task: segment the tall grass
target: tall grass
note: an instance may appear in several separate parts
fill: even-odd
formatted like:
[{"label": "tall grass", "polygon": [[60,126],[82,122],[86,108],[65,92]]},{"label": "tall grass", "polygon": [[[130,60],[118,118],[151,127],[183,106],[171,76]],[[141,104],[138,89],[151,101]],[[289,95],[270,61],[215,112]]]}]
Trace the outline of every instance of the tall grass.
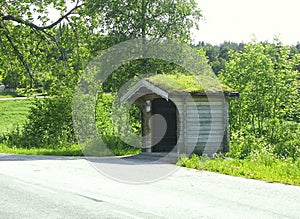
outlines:
[{"label": "tall grass", "polygon": [[55,148],[56,149],[48,148],[30,148],[28,149],[26,148],[10,147],[4,144],[0,144],[0,153],[14,154],[29,155],[42,155],[61,156],[83,156],[83,154],[81,148],[77,145],[75,144],[69,147]]},{"label": "tall grass", "polygon": [[177,165],[184,167],[215,172],[235,176],[246,178],[262,180],[269,182],[275,182],[294,185],[300,186],[300,158],[295,160],[291,158],[283,159],[279,159],[269,153],[263,153],[254,155],[245,159],[241,159],[225,158],[218,156],[213,159],[211,159],[205,156],[201,157],[197,155],[193,155],[189,158],[185,156],[181,156],[181,157],[177,163]]},{"label": "tall grass", "polygon": [[34,100],[30,99],[19,100],[15,100],[11,99],[13,100],[0,100],[0,135],[10,132],[18,127],[21,128],[26,121],[27,120],[27,116],[31,107],[32,107],[33,103]]}]

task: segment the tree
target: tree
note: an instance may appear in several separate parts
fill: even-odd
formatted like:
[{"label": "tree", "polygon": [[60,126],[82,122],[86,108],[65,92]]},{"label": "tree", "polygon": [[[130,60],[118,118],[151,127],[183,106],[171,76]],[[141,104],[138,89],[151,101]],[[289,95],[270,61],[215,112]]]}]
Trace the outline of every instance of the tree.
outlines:
[{"label": "tree", "polygon": [[289,118],[293,110],[299,106],[299,96],[297,90],[299,87],[299,82],[297,79],[299,72],[294,69],[298,61],[295,57],[290,58],[290,47],[281,45],[280,43],[263,45],[262,43],[256,44],[249,43],[245,47],[245,52],[233,52],[229,53],[230,60],[226,65],[226,69],[221,73],[221,77],[224,82],[241,93],[241,99],[232,105],[232,126],[236,128],[249,125],[260,134],[264,128],[264,120],[276,118],[281,119]]},{"label": "tree", "polygon": [[283,158],[289,157],[296,158],[300,155],[300,124],[294,121],[299,117],[300,102],[299,89],[299,72],[296,67],[299,62],[300,54],[291,54],[291,46],[284,46],[278,41],[272,44],[266,43],[250,43],[245,46],[244,52],[232,51],[229,52],[229,60],[226,64],[226,68],[221,72],[220,77],[226,84],[238,91],[241,95],[240,99],[230,103],[230,122],[232,134],[232,153],[234,157],[244,158],[255,152],[258,153],[264,152],[273,153],[275,156]]},{"label": "tree", "polygon": [[[114,44],[128,39],[140,37],[162,39],[176,39],[182,42],[189,42],[189,34],[192,27],[197,25],[197,21],[201,16],[194,0],[180,0],[176,1],[170,0],[161,1],[157,0],[130,0],[126,1],[116,0],[103,0],[99,1],[87,0],[68,0],[72,7],[68,9],[68,4],[63,0],[56,1],[52,0],[35,1],[23,0],[18,1],[8,0],[0,0],[0,63],[1,73],[4,77],[10,72],[14,72],[20,83],[25,85],[25,91],[29,92],[41,85],[53,98],[42,100],[46,103],[37,104],[33,110],[27,128],[26,136],[35,135],[35,130],[42,130],[39,135],[31,139],[59,139],[63,135],[70,139],[70,133],[61,133],[65,127],[72,123],[71,112],[72,101],[70,97],[79,77],[87,63],[102,50]],[[118,79],[125,81],[133,75],[128,68],[154,69],[163,65],[153,60],[138,60],[122,69],[118,70]],[[47,115],[56,116],[51,112],[58,112],[59,108],[68,111],[58,118],[61,122],[55,122],[51,119],[47,119]],[[53,7],[59,12],[60,16],[57,20],[51,21],[49,7]],[[55,136],[45,136],[55,129],[52,124],[54,122],[58,127]],[[36,141],[27,142],[29,146]],[[40,126],[35,128],[31,125]],[[40,116],[46,118],[36,118]]]},{"label": "tree", "polygon": [[[84,16],[84,3],[80,1],[68,1],[74,4],[71,9],[67,9],[67,5],[65,1],[56,1],[52,0],[40,1],[29,1],[25,0],[17,1],[8,1],[1,1],[0,22],[0,68],[5,81],[13,77],[20,80],[18,84],[24,84],[24,92],[30,92],[40,86],[43,86],[48,95],[53,97],[41,100],[37,100],[28,117],[28,122],[20,132],[18,137],[11,138],[11,141],[15,141],[16,145],[29,147],[36,146],[59,146],[63,145],[74,140],[74,135],[72,125],[72,100],[73,90],[83,69],[85,64],[95,52],[95,49],[102,49],[97,43],[105,38],[98,33],[94,33],[92,28],[86,24],[85,20],[87,16]],[[49,7],[55,8],[60,14],[60,18],[54,21],[50,21]]]},{"label": "tree", "polygon": [[[175,39],[181,42],[189,41],[190,37],[190,32],[193,27],[198,27],[197,23],[201,17],[200,11],[197,7],[197,4],[195,0],[166,0],[162,1],[158,0],[130,0],[126,1],[120,0],[103,0],[101,1],[90,1],[86,2],[89,14],[95,14],[101,17],[102,24],[101,26],[103,32],[107,32],[112,36],[116,37],[118,41],[140,37],[145,38],[153,38],[158,39],[162,38]],[[99,11],[104,13],[99,13]]]},{"label": "tree", "polygon": [[[130,39],[138,38],[151,39],[173,39],[183,43],[190,42],[190,32],[192,28],[198,26],[198,22],[201,17],[200,11],[197,7],[196,1],[192,0],[181,0],[177,1],[171,0],[131,0],[127,1],[115,0],[103,0],[101,1],[92,1],[86,2],[87,10],[91,16],[97,17],[102,21],[101,28],[102,32],[107,33],[113,44],[121,42]],[[116,91],[129,79],[142,74],[154,73],[158,71],[164,72],[173,70],[178,67],[163,61],[147,59],[142,60],[136,60],[121,67],[110,76],[105,83],[104,91]],[[105,10],[105,13],[98,13]]]},{"label": "tree", "polygon": [[[8,72],[15,72],[17,78],[23,79],[18,83],[27,85],[27,91],[37,87],[42,83],[55,84],[62,81],[62,77],[58,77],[58,75],[64,76],[69,71],[70,63],[70,51],[75,52],[75,48],[78,42],[78,29],[71,28],[81,23],[75,13],[79,16],[82,3],[72,1],[75,7],[67,11],[67,7],[65,1],[56,1],[52,0],[42,1],[29,1],[25,0],[17,1],[8,1],[1,1],[0,22],[0,60],[2,71],[4,75],[4,79],[10,76]],[[62,16],[51,23],[49,16],[49,7],[56,9]],[[68,32],[66,29],[65,21],[68,21]],[[73,38],[72,44],[67,39]],[[64,80],[65,83],[70,80]],[[83,25],[79,29],[84,27]]]},{"label": "tree", "polygon": [[243,51],[244,47],[244,43],[240,43],[226,42],[226,41],[219,45],[213,45],[202,42],[199,42],[196,46],[196,48],[201,48],[205,50],[206,54],[209,59],[209,64],[211,65],[214,72],[217,75],[223,70],[225,69],[225,63],[229,60],[228,53],[230,50],[237,51]]},{"label": "tree", "polygon": [[[0,61],[2,68],[8,71],[17,73],[22,80],[19,84],[26,84],[29,90],[45,83],[47,88],[60,84],[64,86],[72,81],[76,80],[76,77],[70,78],[72,74],[66,74],[80,66],[84,69],[84,65],[89,60],[89,56],[97,53],[97,49],[104,49],[114,44],[128,39],[140,37],[149,38],[165,38],[174,39],[184,42],[189,42],[191,28],[196,26],[201,15],[194,0],[182,0],[178,1],[168,0],[164,1],[154,0],[131,0],[127,1],[115,0],[103,0],[99,1],[85,0],[71,0],[67,2],[63,0],[30,1],[26,0],[14,1],[2,0],[0,15],[0,40],[1,44],[0,51]],[[57,20],[51,21],[49,8],[53,8],[61,15]],[[142,66],[146,66],[147,61],[143,61]],[[81,73],[75,72],[75,76]],[[64,73],[60,71],[67,69]]]}]

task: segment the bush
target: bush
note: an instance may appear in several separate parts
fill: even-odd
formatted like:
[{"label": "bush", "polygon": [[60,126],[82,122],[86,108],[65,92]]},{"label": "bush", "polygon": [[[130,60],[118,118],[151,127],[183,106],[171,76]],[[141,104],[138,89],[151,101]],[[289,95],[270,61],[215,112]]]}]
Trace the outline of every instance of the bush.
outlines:
[{"label": "bush", "polygon": [[269,142],[274,145],[274,154],[278,156],[280,158],[286,158],[290,157],[295,160],[295,159],[300,157],[300,123],[275,119],[271,120],[268,120],[265,125],[269,128],[266,131],[265,135],[267,138],[268,142]]},{"label": "bush", "polygon": [[265,128],[264,132],[260,135],[256,135],[254,131],[249,129],[244,128],[231,134],[230,148],[230,152],[227,153],[227,156],[234,158],[243,159],[250,157],[257,156],[261,154],[271,154],[278,158],[282,159],[291,158],[295,160],[300,157],[300,123],[296,123],[296,122],[273,119],[271,120],[266,120],[264,124]]},{"label": "bush", "polygon": [[206,164],[210,159],[209,157],[205,155],[200,157],[201,156],[195,155],[197,154],[192,154],[192,155],[189,159],[185,154],[181,155],[176,165],[188,168],[192,168],[200,170],[204,168]]},{"label": "bush", "polygon": [[[134,106],[132,106],[129,112],[129,115],[125,114],[122,107],[114,106],[114,100],[116,96],[112,94],[103,94],[98,97],[96,113],[97,128],[101,138],[107,147],[116,155],[124,154],[127,150],[131,153],[136,153],[140,151],[138,148],[140,142],[131,142],[131,138],[131,134],[140,135],[141,137],[141,123],[140,112],[138,108]],[[117,113],[117,116],[113,118],[112,112],[113,108]],[[131,130],[128,130],[125,123],[129,123]],[[131,145],[137,146],[133,148]],[[125,142],[129,142],[130,142],[130,145]]]},{"label": "bush", "polygon": [[278,160],[278,159],[274,153],[273,153],[266,148],[262,148],[259,150],[254,151],[250,154],[249,159],[250,161],[255,162],[262,165],[270,167],[275,164]]},{"label": "bush", "polygon": [[23,129],[17,129],[11,133],[8,142],[10,145],[14,145],[18,147],[23,147],[30,148],[35,147],[40,148],[45,147],[58,148],[73,144],[75,140],[74,132],[72,122],[72,114],[71,107],[72,101],[71,96],[66,96],[62,97],[57,97],[42,99],[37,99],[34,104],[29,113],[28,117],[28,121],[24,125]]},{"label": "bush", "polygon": [[231,134],[230,146],[230,150],[227,154],[227,156],[234,158],[243,159],[248,158],[251,153],[255,151],[259,151],[263,148],[267,148],[271,146],[269,145],[264,137],[257,137],[252,133],[244,129],[240,130]]}]

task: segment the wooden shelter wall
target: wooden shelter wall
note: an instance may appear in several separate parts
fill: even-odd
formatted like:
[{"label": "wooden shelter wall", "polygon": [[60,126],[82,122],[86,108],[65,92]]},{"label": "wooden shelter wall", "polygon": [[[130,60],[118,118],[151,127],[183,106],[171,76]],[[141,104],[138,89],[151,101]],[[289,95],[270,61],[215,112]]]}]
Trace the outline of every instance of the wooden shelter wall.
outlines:
[{"label": "wooden shelter wall", "polygon": [[225,102],[223,98],[210,98],[209,102],[208,99],[203,97],[196,97],[191,100],[187,101],[186,127],[186,147],[187,153],[192,153],[192,152],[201,154],[203,153],[208,154],[212,154],[216,152],[224,151],[225,146],[224,137],[227,125],[227,120],[224,116],[226,111],[227,104]]}]

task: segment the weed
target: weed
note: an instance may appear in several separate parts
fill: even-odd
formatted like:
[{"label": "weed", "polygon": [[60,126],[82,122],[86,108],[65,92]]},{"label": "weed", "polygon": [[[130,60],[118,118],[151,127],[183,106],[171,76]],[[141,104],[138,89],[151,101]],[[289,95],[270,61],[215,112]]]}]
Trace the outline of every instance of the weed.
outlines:
[{"label": "weed", "polygon": [[243,159],[223,158],[219,157],[215,159],[204,158],[193,154],[191,158],[187,158],[186,156],[182,156],[177,163],[177,165],[189,168],[196,168],[194,169],[216,172],[229,175],[242,177],[247,178],[262,180],[270,182],[277,182],[287,184],[297,185],[300,186],[300,160],[299,158],[295,160],[291,158],[285,159],[281,159],[277,158],[272,154],[267,152],[263,154],[253,154],[251,157],[253,158]]}]

